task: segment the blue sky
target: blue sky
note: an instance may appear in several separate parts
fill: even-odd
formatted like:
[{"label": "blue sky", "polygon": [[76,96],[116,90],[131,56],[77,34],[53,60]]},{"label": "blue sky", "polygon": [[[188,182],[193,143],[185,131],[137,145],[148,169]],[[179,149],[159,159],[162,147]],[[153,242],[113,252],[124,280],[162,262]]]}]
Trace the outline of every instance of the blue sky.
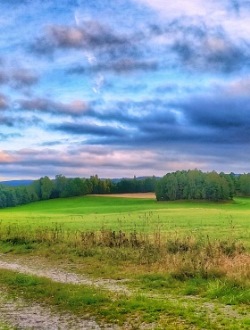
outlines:
[{"label": "blue sky", "polygon": [[86,177],[97,174],[101,177],[127,177],[147,175],[163,175],[169,171],[198,168],[205,171],[211,170],[240,173],[249,172],[250,144],[250,0],[194,0],[190,1],[182,0],[169,1],[165,0],[67,0],[63,1],[53,0],[0,1],[0,180],[28,178],[38,178],[45,175],[52,177],[58,174]]}]

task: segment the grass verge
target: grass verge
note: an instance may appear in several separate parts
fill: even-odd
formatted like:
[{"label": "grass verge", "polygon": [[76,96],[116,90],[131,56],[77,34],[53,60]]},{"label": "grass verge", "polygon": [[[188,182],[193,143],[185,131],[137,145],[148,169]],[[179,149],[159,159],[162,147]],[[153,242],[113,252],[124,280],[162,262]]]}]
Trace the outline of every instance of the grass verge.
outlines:
[{"label": "grass verge", "polygon": [[[66,311],[79,315],[88,317],[93,316],[101,323],[115,323],[126,329],[139,329],[141,324],[151,324],[156,329],[223,329],[222,325],[215,318],[207,316],[202,309],[197,309],[197,304],[190,300],[188,305],[180,300],[173,301],[167,298],[163,299],[155,297],[154,299],[141,295],[134,295],[130,297],[123,295],[116,295],[106,292],[101,292],[97,289],[79,285],[56,283],[43,278],[15,273],[10,271],[1,271],[0,286],[9,291],[10,295],[21,297],[26,300],[48,305],[60,310],[61,312]],[[226,322],[226,317],[222,323],[227,326],[227,329],[247,329],[247,321],[233,319]]]}]

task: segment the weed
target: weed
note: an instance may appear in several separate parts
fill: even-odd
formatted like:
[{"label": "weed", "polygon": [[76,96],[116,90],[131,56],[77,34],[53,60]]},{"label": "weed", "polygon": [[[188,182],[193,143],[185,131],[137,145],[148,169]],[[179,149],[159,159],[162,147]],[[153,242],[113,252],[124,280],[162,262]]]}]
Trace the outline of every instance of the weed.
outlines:
[{"label": "weed", "polygon": [[243,253],[246,251],[245,246],[244,248],[243,244],[239,243],[238,244],[234,241],[224,241],[224,240],[218,242],[218,249],[224,254],[228,256],[232,256]]}]

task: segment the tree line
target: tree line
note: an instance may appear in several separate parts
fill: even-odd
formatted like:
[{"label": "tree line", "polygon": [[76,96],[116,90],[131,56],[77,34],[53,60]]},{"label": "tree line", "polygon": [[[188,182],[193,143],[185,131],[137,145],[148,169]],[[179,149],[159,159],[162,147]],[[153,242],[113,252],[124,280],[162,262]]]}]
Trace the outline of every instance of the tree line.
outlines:
[{"label": "tree line", "polygon": [[67,178],[62,175],[57,175],[55,179],[51,179],[47,176],[43,177],[38,180],[35,180],[30,186],[9,187],[0,184],[0,208],[15,206],[37,201],[58,198],[71,197],[92,194],[130,193],[149,192],[155,191],[157,178],[153,176],[153,177],[127,179],[123,179],[115,181],[110,179],[101,179],[96,175],[89,178]]},{"label": "tree line", "polygon": [[199,170],[190,170],[186,171],[179,171],[168,173],[161,178],[152,177],[115,180],[107,179],[101,179],[96,175],[89,178],[67,178],[62,175],[57,175],[53,180],[46,176],[34,181],[30,186],[9,187],[0,184],[0,208],[21,205],[36,201],[93,194],[130,193],[134,193],[155,192],[157,201],[186,199],[191,200],[209,200],[214,201],[227,200],[231,199],[235,196],[250,196],[250,173],[240,175],[213,172],[205,173]]},{"label": "tree line", "polygon": [[250,195],[250,174],[236,175],[234,173],[226,174],[222,172],[218,174],[216,171],[205,173],[199,170],[191,170],[187,171],[178,171],[166,174],[158,183],[156,189],[156,200],[167,200],[171,201],[176,200],[209,200],[213,201],[228,200],[237,195],[247,196]]}]

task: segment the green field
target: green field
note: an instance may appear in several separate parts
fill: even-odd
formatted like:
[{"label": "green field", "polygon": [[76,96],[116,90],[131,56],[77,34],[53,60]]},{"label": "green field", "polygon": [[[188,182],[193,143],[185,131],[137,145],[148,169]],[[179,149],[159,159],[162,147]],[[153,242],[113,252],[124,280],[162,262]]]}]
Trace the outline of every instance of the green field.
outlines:
[{"label": "green field", "polygon": [[[0,270],[0,292],[4,292],[12,300],[13,296],[24,299],[26,303],[41,303],[56,311],[65,311],[79,316],[85,314],[95,318],[101,324],[117,324],[122,329],[248,329],[250,325],[249,315],[250,311],[250,198],[237,198],[233,201],[224,203],[200,202],[158,202],[148,199],[124,198],[101,196],[85,196],[81,197],[44,201],[8,209],[0,209],[0,264],[6,262],[14,266],[9,269],[4,266]],[[88,284],[76,285],[67,282],[58,284],[50,275],[50,268],[52,276],[58,270],[89,277],[98,282],[103,280],[114,281],[116,286],[124,282],[127,294],[105,287],[101,290]],[[32,270],[30,274],[16,273],[15,263]],[[2,323],[8,328],[14,325],[0,317],[0,329]],[[45,279],[39,270],[46,269]]]},{"label": "green field", "polygon": [[135,229],[140,232],[153,232],[160,229],[164,233],[170,233],[208,235],[214,238],[232,238],[239,239],[250,247],[250,199],[246,198],[236,198],[234,201],[225,203],[199,202],[156,202],[155,200],[145,199],[87,196],[64,199],[60,199],[38,202],[22,206],[0,210],[0,219],[2,225],[12,224],[14,223],[20,226],[36,227],[44,226],[52,227],[58,224],[62,225],[65,229],[80,230],[98,230],[105,229],[131,231]]}]

